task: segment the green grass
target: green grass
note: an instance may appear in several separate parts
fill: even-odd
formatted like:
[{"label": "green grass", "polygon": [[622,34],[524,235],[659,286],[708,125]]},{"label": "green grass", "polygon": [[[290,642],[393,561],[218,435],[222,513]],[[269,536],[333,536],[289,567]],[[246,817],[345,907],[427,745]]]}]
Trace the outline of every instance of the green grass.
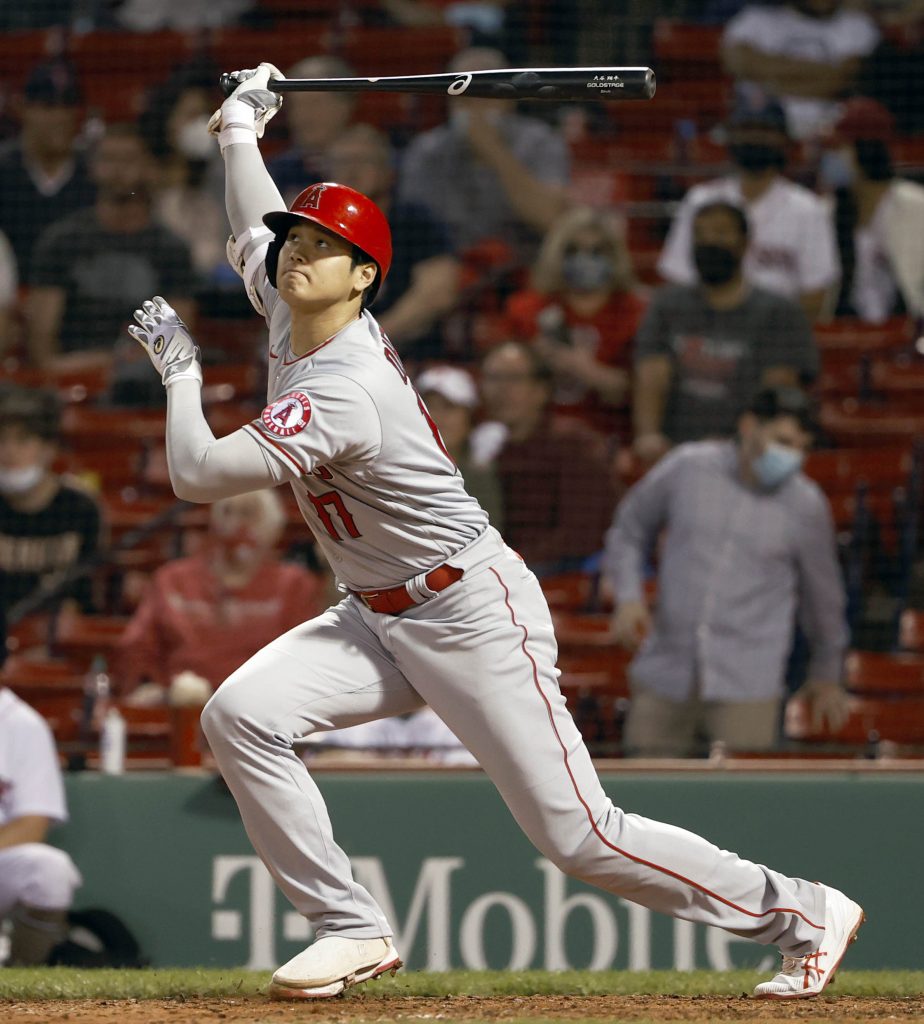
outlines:
[{"label": "green grass", "polygon": [[[349,993],[347,998],[361,998],[364,992],[381,997],[423,996],[630,995],[738,995],[749,992],[757,981],[768,976],[749,971],[719,972],[588,972],[465,972],[433,973],[402,971],[395,978],[387,977]],[[0,970],[0,1000],[73,999],[139,999],[254,996],[265,993],[270,973],[223,968],[211,969],[82,970],[72,968],[8,969]],[[924,971],[846,971],[840,972],[831,996],[924,996]]]}]

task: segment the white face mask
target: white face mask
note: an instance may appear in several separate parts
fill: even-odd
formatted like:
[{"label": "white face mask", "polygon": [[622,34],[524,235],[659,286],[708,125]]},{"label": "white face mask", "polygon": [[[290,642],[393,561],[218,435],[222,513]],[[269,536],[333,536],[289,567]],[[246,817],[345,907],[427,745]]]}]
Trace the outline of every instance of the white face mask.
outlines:
[{"label": "white face mask", "polygon": [[177,148],[183,156],[190,160],[206,161],[212,157],[215,151],[215,143],[208,131],[209,118],[203,115],[190,120],[181,126],[177,134]]},{"label": "white face mask", "polygon": [[45,473],[45,467],[39,463],[35,465],[16,469],[0,469],[0,493],[13,496],[23,494],[33,489],[42,479]]}]

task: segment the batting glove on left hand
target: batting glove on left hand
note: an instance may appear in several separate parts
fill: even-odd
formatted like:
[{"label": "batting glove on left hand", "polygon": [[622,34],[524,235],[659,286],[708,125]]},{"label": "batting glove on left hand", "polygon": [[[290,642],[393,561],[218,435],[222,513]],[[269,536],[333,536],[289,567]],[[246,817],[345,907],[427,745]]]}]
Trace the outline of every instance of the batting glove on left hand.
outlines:
[{"label": "batting glove on left hand", "polygon": [[208,126],[210,133],[218,137],[223,147],[235,138],[228,135],[229,129],[239,128],[254,130],[257,139],[262,137],[267,123],[281,108],[283,97],[269,88],[270,79],[279,80],[285,77],[275,66],[264,61],[255,69],[247,69],[233,72],[231,76],[239,83],[233,92],[212,116]]},{"label": "batting glove on left hand", "polygon": [[192,338],[187,327],[172,307],[161,296],[156,296],[151,300],[144,302],[142,308],[135,310],[134,315],[137,325],[128,326],[128,333],[142,345],[162,379],[163,385],[168,386],[178,380],[193,379],[201,384],[203,380],[199,350]]}]

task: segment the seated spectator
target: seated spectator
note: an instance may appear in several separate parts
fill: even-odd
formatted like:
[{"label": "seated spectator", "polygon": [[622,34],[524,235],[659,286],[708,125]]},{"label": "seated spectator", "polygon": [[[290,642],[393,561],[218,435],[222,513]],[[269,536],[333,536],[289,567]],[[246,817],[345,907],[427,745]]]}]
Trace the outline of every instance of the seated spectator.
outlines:
[{"label": "seated spectator", "polygon": [[29,305],[28,345],[31,359],[42,366],[62,353],[92,350],[112,353],[120,339],[125,338],[125,326],[134,309],[153,294],[163,294],[186,320],[195,312],[190,297],[194,283],[188,247],[153,219],[154,167],[148,147],[134,124],[110,125],[93,156],[92,170],[98,193],[94,207],[77,211],[47,229],[36,245]]},{"label": "seated spectator", "polygon": [[584,207],[565,212],[550,230],[543,243],[532,274],[532,287],[511,296],[504,311],[508,337],[533,344],[553,371],[556,387],[553,401],[555,413],[578,417],[602,433],[619,436],[626,444],[630,439],[629,406],[633,341],[645,306],[634,279],[623,223],[601,211]]},{"label": "seated spectator", "polygon": [[[275,158],[267,161],[267,167],[287,205],[308,185],[325,179],[326,161],[330,147],[340,138],[351,119],[357,98],[349,92],[286,93],[282,109],[292,147]],[[293,66],[285,74],[291,78],[333,78],[356,77],[356,71],[340,58],[328,54],[306,58]]]},{"label": "seated spectator", "polygon": [[[455,251],[460,254],[488,239],[503,239],[512,243],[520,259],[532,258],[540,237],[548,230],[567,204],[565,188],[568,178],[568,151],[564,139],[544,122],[517,113],[511,100],[468,99],[463,95],[453,97],[447,123],[419,135],[407,146],[399,179],[399,197],[406,201],[424,203],[434,216],[448,223]],[[508,66],[500,51],[473,47],[454,56],[448,71],[494,70]]]},{"label": "seated spectator", "polygon": [[[704,441],[680,446],[631,488],[620,505],[608,536],[604,566],[617,601],[613,625],[616,640],[637,653],[629,669],[632,697],[625,729],[625,750],[632,756],[692,756],[718,740],[732,750],[763,751],[776,746],[786,670],[797,614],[813,654],[802,695],[809,699],[818,725],[824,717],[835,731],[846,721],[846,698],[841,683],[847,637],[844,590],[836,555],[834,529],[829,506],[821,490],[799,470],[814,432],[808,398],[798,389],[770,389],[758,393],[738,422],[738,441]],[[645,602],[643,586],[646,562],[662,530],[657,608],[652,619]]]},{"label": "seated spectator", "polygon": [[208,130],[218,72],[209,65],[194,63],[180,66],[165,83],[150,94],[140,121],[141,130],[157,163],[154,200],[154,218],[188,246],[195,271],[203,282],[228,274],[226,246],[229,229],[221,198],[214,194],[208,181],[210,169],[221,162],[219,150]]},{"label": "seated spectator", "polygon": [[640,326],[636,346],[636,374],[633,410],[636,455],[645,463],[653,462],[673,444],[713,436],[728,436],[734,428],[740,395],[752,393],[761,386],[806,384],[817,372],[818,356],[808,321],[797,303],[748,283],[743,276],[742,261],[748,246],[748,223],[743,210],[729,203],[715,200],[699,208],[693,216],[692,255],[700,280],[698,285],[672,284],[657,289]]},{"label": "seated spectator", "polygon": [[799,301],[811,321],[817,319],[825,309],[826,300],[838,276],[837,252],[834,234],[822,200],[811,191],[784,176],[788,140],[782,108],[754,90],[738,88],[734,110],[727,126],[728,149],[737,169],[731,176],[696,185],[687,193],[673,221],[658,263],[658,272],[668,281],[689,285],[697,279],[692,257],[691,230],[694,212],[703,205],[720,199],[745,208],[751,229],[750,242],[744,263],[745,277],[755,285]]},{"label": "seated spectator", "polygon": [[[59,438],[60,411],[54,394],[17,388],[6,388],[0,391],[0,604],[8,610],[41,587],[45,592],[53,589],[76,564],[92,557],[100,546],[101,518],[96,502],[82,490],[68,486],[52,468]],[[59,598],[76,602],[85,612],[93,609],[91,580],[84,576],[64,586]]]},{"label": "seated spectator", "polygon": [[504,537],[538,575],[583,567],[600,549],[616,500],[602,439],[581,422],[552,415],[549,409],[553,387],[551,371],[533,347],[510,341],[491,351],[484,360],[481,382],[486,414],[494,419],[476,429],[472,439],[472,450],[480,461],[492,460],[500,479],[503,499]]},{"label": "seated spectator", "polygon": [[875,48],[880,37],[875,24],[866,12],[849,7],[843,0],[790,0],[782,5],[756,4],[747,7],[728,22],[722,41],[722,58],[726,70],[738,79],[757,83],[783,102],[790,131],[796,138],[805,139],[819,134],[835,120],[838,111],[837,100],[851,91],[863,61]]},{"label": "seated spectator", "polygon": [[428,368],[416,379],[416,387],[435,422],[446,447],[456,464],[465,482],[466,489],[488,514],[491,524],[503,534],[503,509],[499,481],[493,466],[479,462],[474,458],[471,448],[473,417],[479,403],[477,388],[470,374],[461,368],[441,365]]},{"label": "seated spectator", "polygon": [[459,264],[452,254],[446,226],[420,204],[395,201],[393,157],[387,138],[371,125],[358,124],[350,127],[328,149],[326,180],[336,181],[354,188],[375,201],[387,216],[392,232],[393,258],[389,273],[375,299],[374,314],[379,324],[402,353],[410,351],[420,358],[426,351],[440,351],[439,320],[456,307],[459,293]]},{"label": "seated spectator", "polygon": [[6,919],[11,925],[9,966],[34,966],[46,964],[53,948],[66,937],[67,915],[75,891],[82,883],[81,875],[67,853],[45,843],[51,826],[67,820],[65,794],[54,740],[45,719],[8,689],[0,686],[0,924]]},{"label": "seated spectator", "polygon": [[48,226],[75,211],[93,203],[94,191],[78,143],[82,97],[72,66],[59,60],[38,65],[31,73],[26,83],[20,107],[21,131],[18,140],[0,153],[0,229],[9,237],[23,283],[31,280],[33,250],[37,240]]},{"label": "seated spectator", "polygon": [[895,176],[889,146],[893,133],[893,120],[888,110],[871,99],[855,98],[848,101],[831,140],[838,147],[823,154],[819,171],[823,183],[835,191],[835,219],[843,273],[836,314],[857,317],[870,323],[880,323],[892,316],[906,312],[917,318],[924,316],[924,186]]},{"label": "seated spectator", "polygon": [[15,344],[16,336],[14,316],[18,287],[18,273],[14,253],[7,237],[0,230],[0,358]]},{"label": "seated spectator", "polygon": [[[284,513],[278,497],[273,491],[258,491],[218,501],[212,506],[209,533],[202,552],[169,563],[155,572],[145,595],[120,640],[113,675],[122,694],[130,694],[143,683],[155,683],[161,700],[180,673],[192,672],[208,681],[213,689],[269,641],[323,611],[323,580],[300,567],[279,561],[273,552],[284,527]],[[144,699],[159,696],[147,686]]]}]

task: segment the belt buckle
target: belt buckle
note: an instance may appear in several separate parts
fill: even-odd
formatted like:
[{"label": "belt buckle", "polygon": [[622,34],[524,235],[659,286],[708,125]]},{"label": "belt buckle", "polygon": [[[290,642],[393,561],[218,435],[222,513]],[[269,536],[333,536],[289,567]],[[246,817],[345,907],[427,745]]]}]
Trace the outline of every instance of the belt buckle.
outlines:
[{"label": "belt buckle", "polygon": [[380,596],[380,592],[360,592],[358,595],[363,604],[371,611],[375,611],[374,610],[371,604],[371,599]]}]

